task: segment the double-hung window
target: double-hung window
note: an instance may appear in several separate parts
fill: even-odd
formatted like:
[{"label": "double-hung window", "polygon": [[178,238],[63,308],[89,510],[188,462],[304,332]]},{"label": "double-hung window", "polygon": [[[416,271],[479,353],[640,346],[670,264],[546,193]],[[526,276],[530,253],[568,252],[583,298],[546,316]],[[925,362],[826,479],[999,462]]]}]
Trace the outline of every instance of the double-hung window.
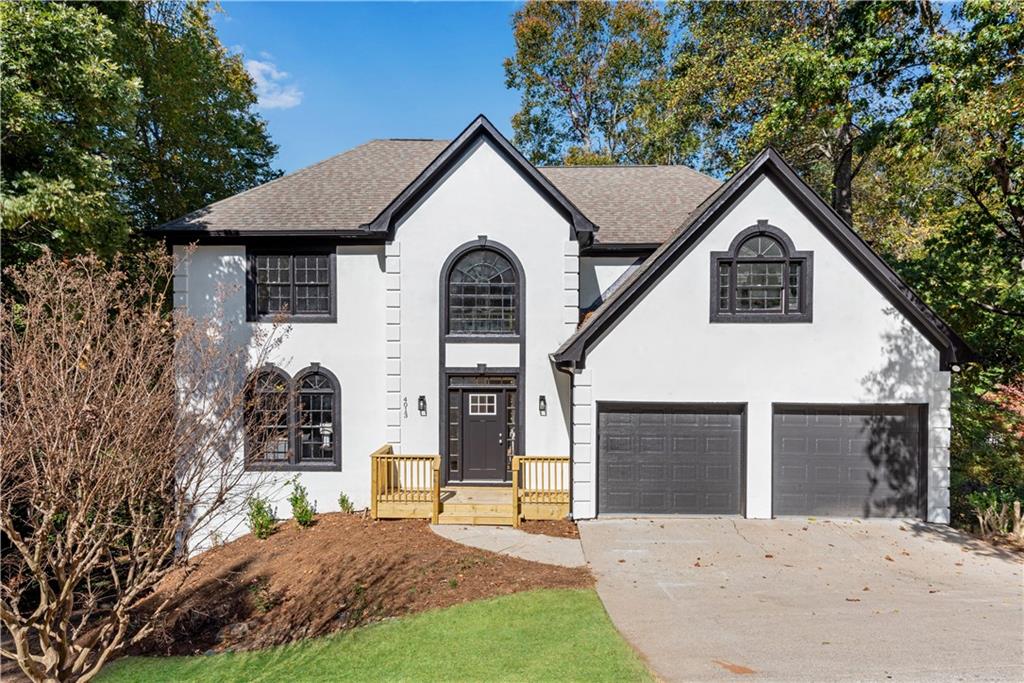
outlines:
[{"label": "double-hung window", "polygon": [[250,322],[282,319],[291,322],[334,322],[336,318],[336,272],[333,247],[290,249],[249,248],[248,252],[247,305],[247,317]]},{"label": "double-hung window", "polygon": [[812,253],[794,250],[791,240],[782,231],[762,221],[736,236],[728,252],[712,252],[711,322],[811,322]]}]

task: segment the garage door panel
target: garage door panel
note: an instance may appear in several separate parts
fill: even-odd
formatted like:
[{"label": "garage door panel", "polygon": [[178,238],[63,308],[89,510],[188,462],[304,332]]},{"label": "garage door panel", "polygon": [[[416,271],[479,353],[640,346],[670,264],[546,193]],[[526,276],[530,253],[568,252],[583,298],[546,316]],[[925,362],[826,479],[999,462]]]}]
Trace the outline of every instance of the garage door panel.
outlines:
[{"label": "garage door panel", "polygon": [[662,408],[618,408],[601,411],[599,415],[599,512],[646,514],[735,514],[741,510],[741,414],[739,410],[701,409],[685,406],[673,406]]},{"label": "garage door panel", "polygon": [[919,474],[922,451],[920,406],[824,406],[777,409],[773,419],[773,505],[775,515],[821,515],[866,517],[917,516],[922,513]]}]

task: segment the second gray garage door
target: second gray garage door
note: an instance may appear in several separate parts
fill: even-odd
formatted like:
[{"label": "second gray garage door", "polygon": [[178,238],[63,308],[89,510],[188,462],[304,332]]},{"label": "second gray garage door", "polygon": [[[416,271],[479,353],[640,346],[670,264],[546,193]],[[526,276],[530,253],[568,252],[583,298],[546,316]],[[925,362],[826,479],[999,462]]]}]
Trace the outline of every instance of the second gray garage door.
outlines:
[{"label": "second gray garage door", "polygon": [[598,420],[599,443],[598,458],[598,513],[663,514],[737,514],[741,513],[743,420],[740,407],[698,407],[687,405],[617,406],[600,408]]},{"label": "second gray garage door", "polygon": [[923,515],[924,491],[922,476],[922,430],[925,423],[922,406],[914,405],[797,407],[776,407],[773,422],[773,511],[775,515],[811,515],[857,517],[914,517]]}]

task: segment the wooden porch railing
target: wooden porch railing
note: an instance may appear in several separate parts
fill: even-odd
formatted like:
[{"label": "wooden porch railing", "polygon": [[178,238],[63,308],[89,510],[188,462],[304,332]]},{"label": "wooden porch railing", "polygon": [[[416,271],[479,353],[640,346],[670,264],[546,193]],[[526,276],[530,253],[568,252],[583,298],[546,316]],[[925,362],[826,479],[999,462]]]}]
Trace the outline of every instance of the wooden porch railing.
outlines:
[{"label": "wooden porch railing", "polygon": [[392,446],[386,445],[371,453],[371,516],[375,519],[386,517],[428,517],[437,525],[440,512],[440,455],[416,455],[394,454]]},{"label": "wooden porch railing", "polygon": [[512,497],[514,526],[519,527],[521,518],[536,519],[557,519],[565,517],[569,512],[570,494],[569,485],[570,469],[568,456],[558,456],[522,455],[512,457]]}]

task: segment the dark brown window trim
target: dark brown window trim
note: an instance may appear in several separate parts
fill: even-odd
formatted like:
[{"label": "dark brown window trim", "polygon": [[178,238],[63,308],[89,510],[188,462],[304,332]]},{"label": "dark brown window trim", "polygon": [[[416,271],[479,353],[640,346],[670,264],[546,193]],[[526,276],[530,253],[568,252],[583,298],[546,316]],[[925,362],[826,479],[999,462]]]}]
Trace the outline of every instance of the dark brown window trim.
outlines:
[{"label": "dark brown window trim", "polygon": [[[462,244],[449,255],[441,270],[440,293],[440,311],[441,339],[443,343],[496,343],[519,344],[523,342],[525,325],[525,292],[526,286],[525,273],[520,262],[513,252],[502,244],[489,239],[482,234],[478,239]],[[452,334],[448,332],[449,279],[454,265],[463,255],[478,249],[488,249],[497,253],[509,261],[513,268],[516,278],[516,324],[517,330],[515,334],[498,334],[488,335],[466,334]]]},{"label": "dark brown window trim", "polygon": [[[785,232],[763,220],[759,220],[756,225],[744,229],[733,240],[726,252],[711,252],[710,285],[710,323],[809,323],[813,321],[813,252],[796,250],[792,241]],[[736,263],[784,263],[782,294],[784,312],[741,312],[721,310],[719,295],[719,273],[721,264],[731,264],[729,294],[731,302],[735,299],[736,289],[735,277]],[[778,258],[739,259],[738,254],[741,245],[751,238],[760,235],[770,237],[780,244],[784,252],[783,256]],[[800,304],[798,312],[786,312],[789,264],[801,264],[801,278],[799,290]]]},{"label": "dark brown window trim", "polygon": [[[308,472],[336,472],[342,470],[341,438],[342,434],[341,413],[342,395],[340,383],[334,374],[315,362],[291,376],[278,366],[268,363],[252,372],[253,379],[260,373],[273,373],[279,375],[288,383],[288,433],[289,455],[288,461],[266,461],[255,457],[247,438],[244,445],[245,471]],[[298,385],[303,377],[315,371],[326,377],[330,383],[334,393],[332,417],[332,462],[302,462],[298,459],[299,425]]]},{"label": "dark brown window trim", "polygon": [[[246,322],[253,322],[324,323],[337,323],[337,301],[338,277],[337,273],[336,246],[332,244],[312,243],[299,246],[295,245],[246,245]],[[309,255],[328,255],[329,287],[329,313],[325,314],[257,314],[256,259],[260,255],[296,256]]]}]

